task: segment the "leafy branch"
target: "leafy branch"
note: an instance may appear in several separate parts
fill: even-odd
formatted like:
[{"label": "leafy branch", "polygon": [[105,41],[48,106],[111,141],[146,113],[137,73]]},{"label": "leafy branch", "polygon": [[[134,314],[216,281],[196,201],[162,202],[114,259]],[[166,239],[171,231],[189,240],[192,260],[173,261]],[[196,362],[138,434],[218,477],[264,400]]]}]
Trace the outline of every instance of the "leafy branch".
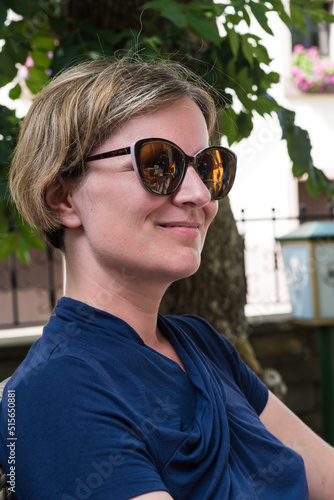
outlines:
[{"label": "leafy branch", "polygon": [[[220,118],[219,123],[220,129],[231,145],[249,136],[252,132],[254,116],[258,114],[262,116],[277,114],[282,130],[282,138],[286,140],[293,173],[297,177],[306,174],[308,191],[315,196],[325,189],[330,197],[334,192],[332,185],[323,172],[314,166],[311,153],[313,149],[307,132],[295,124],[295,113],[284,108],[271,97],[270,89],[279,82],[279,74],[270,70],[271,59],[261,37],[252,32],[254,19],[264,32],[273,36],[269,21],[275,15],[289,28],[293,25],[305,33],[305,13],[317,22],[334,22],[334,17],[324,10],[322,0],[299,0],[290,2],[290,11],[286,12],[282,0],[270,0],[263,2],[252,0],[233,0],[215,3],[210,0],[180,1],[174,0],[156,0],[140,3],[134,28],[133,17],[129,16],[132,24],[120,26],[112,30],[96,25],[89,19],[64,15],[65,3],[58,0],[4,0],[0,5],[0,39],[5,40],[0,55],[0,86],[17,81],[9,96],[14,99],[20,97],[22,82],[17,80],[18,66],[25,69],[27,76],[25,84],[34,95],[53,76],[64,67],[77,62],[80,57],[95,58],[102,54],[111,55],[117,52],[139,52],[147,59],[164,56],[180,61],[202,77],[215,88],[219,96]],[[27,260],[27,247],[36,244],[35,236],[22,225],[14,209],[8,204],[7,173],[10,157],[15,145],[19,124],[14,112],[2,106],[0,112],[0,243],[3,249],[0,259],[11,250],[16,250],[20,258]],[[9,23],[5,23],[9,7],[18,15]],[[248,27],[247,34],[242,28],[243,24]],[[222,21],[218,30],[218,18]]]}]

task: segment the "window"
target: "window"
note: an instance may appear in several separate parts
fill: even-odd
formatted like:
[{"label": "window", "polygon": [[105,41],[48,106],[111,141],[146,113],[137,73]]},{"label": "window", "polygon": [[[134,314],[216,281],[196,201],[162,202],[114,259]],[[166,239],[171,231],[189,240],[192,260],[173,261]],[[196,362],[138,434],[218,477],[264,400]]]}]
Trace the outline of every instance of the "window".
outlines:
[{"label": "window", "polygon": [[[326,220],[325,221],[333,220],[333,202],[329,201],[328,200],[325,193],[321,193],[318,197],[311,197],[306,188],[306,181],[298,181],[298,189],[299,211],[299,215],[302,221]],[[334,186],[334,180],[333,183]]]},{"label": "window", "polygon": [[[305,48],[309,48],[312,46],[318,46],[320,55],[325,56],[330,56],[330,24],[323,22],[318,24],[308,16],[305,17],[306,29],[306,33],[299,32],[296,27],[292,27],[292,47],[299,44],[303,45]],[[334,1],[324,1],[324,8],[330,13],[334,12],[333,5],[334,7]]]}]

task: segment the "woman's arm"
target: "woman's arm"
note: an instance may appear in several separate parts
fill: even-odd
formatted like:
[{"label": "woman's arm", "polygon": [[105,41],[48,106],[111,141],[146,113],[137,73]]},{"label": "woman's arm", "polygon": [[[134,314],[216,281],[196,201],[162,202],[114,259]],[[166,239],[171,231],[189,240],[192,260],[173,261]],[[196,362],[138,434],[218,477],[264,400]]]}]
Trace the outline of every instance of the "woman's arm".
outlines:
[{"label": "woman's arm", "polygon": [[334,500],[334,449],[318,436],[309,428],[274,395],[269,392],[269,398],[266,406],[259,418],[268,430],[287,446],[291,448],[301,455],[304,460],[310,496],[310,500]]},{"label": "woman's arm", "polygon": [[156,492],[151,492],[146,494],[135,497],[129,500],[173,500],[171,496],[167,492],[163,491],[154,491]]}]

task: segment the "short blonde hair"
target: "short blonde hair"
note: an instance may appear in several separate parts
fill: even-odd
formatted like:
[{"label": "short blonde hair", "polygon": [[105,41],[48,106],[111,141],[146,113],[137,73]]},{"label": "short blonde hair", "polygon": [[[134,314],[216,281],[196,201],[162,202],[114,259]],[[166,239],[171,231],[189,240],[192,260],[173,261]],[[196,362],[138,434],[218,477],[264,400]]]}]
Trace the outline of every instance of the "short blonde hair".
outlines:
[{"label": "short blonde hair", "polygon": [[62,176],[73,174],[79,178],[86,174],[85,159],[119,127],[134,116],[148,113],[160,107],[185,97],[192,99],[200,108],[205,118],[209,132],[212,132],[216,118],[216,109],[215,104],[204,83],[192,73],[178,64],[166,62],[145,62],[128,58],[116,59],[103,58],[98,60],[82,63],[63,72],[44,87],[34,100],[24,120],[10,171],[10,187],[13,199],[22,215],[31,226],[41,231],[52,245],[62,249],[63,229],[60,222],[44,201],[47,187]]}]

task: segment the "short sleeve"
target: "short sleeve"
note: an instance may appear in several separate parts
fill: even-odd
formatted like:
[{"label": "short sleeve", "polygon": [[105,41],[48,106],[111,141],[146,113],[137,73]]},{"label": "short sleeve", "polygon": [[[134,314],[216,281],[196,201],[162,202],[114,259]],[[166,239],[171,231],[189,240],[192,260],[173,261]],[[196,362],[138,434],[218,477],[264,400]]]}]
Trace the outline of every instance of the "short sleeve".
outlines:
[{"label": "short sleeve", "polygon": [[19,381],[14,376],[10,388],[16,390],[17,414],[17,438],[16,451],[17,499],[27,498],[55,500],[71,500],[79,498],[110,499],[125,500],[151,491],[162,490],[168,491],[161,479],[146,446],[145,441],[138,431],[139,426],[135,415],[119,392],[108,379],[106,374],[98,363],[90,363],[83,359],[68,355],[49,360],[46,365],[36,366],[35,370]]},{"label": "short sleeve", "polygon": [[239,381],[239,386],[249,403],[254,408],[258,415],[260,415],[267,404],[269,392],[267,387],[259,378],[248,366],[241,358],[236,349],[231,344],[231,351],[236,364],[238,376],[237,377]]}]

